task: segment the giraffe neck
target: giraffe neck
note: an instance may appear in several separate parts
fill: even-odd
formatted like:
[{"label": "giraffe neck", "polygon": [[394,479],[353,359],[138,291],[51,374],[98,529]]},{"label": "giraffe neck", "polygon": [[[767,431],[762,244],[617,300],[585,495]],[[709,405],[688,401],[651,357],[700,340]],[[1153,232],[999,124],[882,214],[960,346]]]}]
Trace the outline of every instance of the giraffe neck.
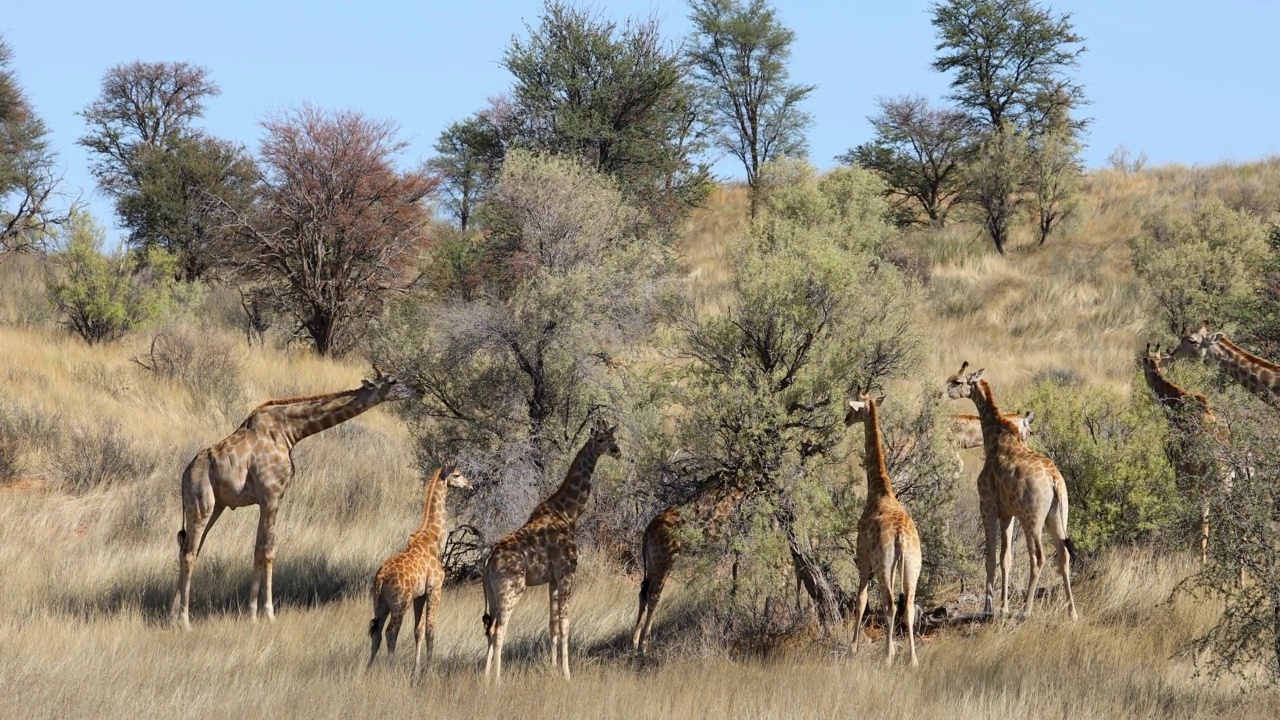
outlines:
[{"label": "giraffe neck", "polygon": [[591,487],[591,479],[598,457],[595,438],[590,438],[576,456],[571,464],[564,480],[555,492],[535,509],[535,514],[542,512],[553,511],[567,518],[570,523],[575,522],[584,511]]},{"label": "giraffe neck", "polygon": [[895,498],[883,453],[882,435],[878,418],[878,409],[874,401],[868,401],[868,415],[865,425],[865,462],[867,486],[867,500],[869,504],[874,500],[883,497]]},{"label": "giraffe neck", "polygon": [[1161,367],[1149,361],[1144,364],[1144,374],[1148,385],[1159,402],[1163,407],[1174,408],[1186,406],[1190,402],[1202,401],[1202,398],[1188,391],[1169,380],[1163,373]]},{"label": "giraffe neck", "polygon": [[1009,435],[1016,439],[1020,438],[1017,428],[1011,421],[1006,419],[996,403],[992,389],[986,380],[978,380],[970,396],[976,406],[978,413],[983,435],[983,443],[986,453],[992,454],[1003,437]]},{"label": "giraffe neck", "polygon": [[418,530],[415,534],[419,543],[437,543],[441,539],[445,522],[445,504],[447,487],[440,468],[435,473],[428,482],[424,507],[424,515]]},{"label": "giraffe neck", "polygon": [[1276,401],[1273,395],[1280,394],[1280,367],[1266,361],[1245,351],[1224,337],[1209,346],[1207,355],[1221,366],[1236,381],[1255,395],[1269,401]]},{"label": "giraffe neck", "polygon": [[271,408],[272,413],[278,418],[291,444],[295,444],[302,439],[348,420],[376,406],[380,401],[375,399],[373,395],[362,388],[325,398],[275,406]]}]

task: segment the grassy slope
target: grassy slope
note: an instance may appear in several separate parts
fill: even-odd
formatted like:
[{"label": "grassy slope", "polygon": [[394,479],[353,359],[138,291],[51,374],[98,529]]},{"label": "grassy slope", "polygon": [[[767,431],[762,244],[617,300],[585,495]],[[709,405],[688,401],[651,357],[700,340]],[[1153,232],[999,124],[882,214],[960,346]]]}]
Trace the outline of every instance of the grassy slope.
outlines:
[{"label": "grassy slope", "polygon": [[[451,590],[441,613],[436,672],[417,687],[408,683],[408,657],[365,676],[368,580],[384,556],[400,548],[421,509],[404,426],[379,409],[300,445],[297,478],[281,508],[276,585],[280,620],[272,626],[251,627],[244,615],[256,511],[227,513],[212,533],[196,571],[191,635],[171,631],[163,622],[175,575],[178,473],[196,449],[228,434],[257,399],[354,386],[364,369],[359,364],[318,361],[305,353],[245,348],[228,330],[210,330],[244,362],[242,391],[225,412],[201,403],[182,383],[154,378],[130,360],[147,349],[143,336],[93,349],[47,328],[47,315],[30,310],[39,294],[37,271],[18,262],[0,266],[0,403],[39,420],[21,455],[22,480],[0,491],[0,681],[0,716],[132,715],[203,716],[218,712],[329,717],[442,715],[644,717],[828,717],[862,711],[875,716],[1275,717],[1280,710],[1276,693],[1241,695],[1234,684],[1195,678],[1193,660],[1179,653],[1182,643],[1212,622],[1215,609],[1184,598],[1164,603],[1187,568],[1183,559],[1121,553],[1078,582],[1082,621],[1073,626],[1051,611],[1031,622],[950,632],[925,643],[919,672],[880,667],[880,645],[851,660],[840,647],[812,646],[768,660],[732,660],[674,637],[673,624],[697,622],[677,587],[669,593],[655,632],[659,658],[640,668],[625,657],[636,592],[635,582],[591,569],[573,605],[575,682],[565,686],[545,668],[545,594],[531,591],[517,613],[509,680],[499,693],[488,690],[474,674],[483,652],[478,588]],[[962,358],[984,366],[1009,404],[1038,372],[1073,372],[1090,382],[1128,384],[1147,323],[1128,262],[1127,240],[1152,204],[1180,202],[1208,184],[1245,196],[1274,186],[1275,163],[1236,171],[1160,169],[1137,175],[1101,174],[1092,180],[1088,209],[1070,238],[1037,250],[1017,245],[1008,258],[992,257],[971,230],[959,227],[922,243],[931,261],[930,304],[922,319],[934,345],[932,382],[954,371]],[[715,195],[708,210],[692,221],[686,239],[689,277],[707,305],[723,305],[725,238],[741,227],[742,193],[731,189]],[[112,422],[140,462],[136,477],[80,495],[58,489],[59,471],[96,428]]]}]

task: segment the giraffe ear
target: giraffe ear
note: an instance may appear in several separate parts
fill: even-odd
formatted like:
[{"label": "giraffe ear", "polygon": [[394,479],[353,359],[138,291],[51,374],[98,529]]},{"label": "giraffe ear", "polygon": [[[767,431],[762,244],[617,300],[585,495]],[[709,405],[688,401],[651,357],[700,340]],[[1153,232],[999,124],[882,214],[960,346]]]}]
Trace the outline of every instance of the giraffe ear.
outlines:
[{"label": "giraffe ear", "polygon": [[980,368],[969,376],[968,380],[971,382],[975,382],[982,379],[985,368]]},{"label": "giraffe ear", "polygon": [[1028,411],[1025,416],[1024,422],[1029,426],[1034,420],[1036,416],[1035,411]]},{"label": "giraffe ear", "polygon": [[1209,337],[1210,343],[1216,343],[1221,341],[1225,336],[1225,332],[1214,332]]},{"label": "giraffe ear", "polygon": [[875,404],[877,407],[882,406],[887,396],[885,395],[881,395],[875,400]]}]

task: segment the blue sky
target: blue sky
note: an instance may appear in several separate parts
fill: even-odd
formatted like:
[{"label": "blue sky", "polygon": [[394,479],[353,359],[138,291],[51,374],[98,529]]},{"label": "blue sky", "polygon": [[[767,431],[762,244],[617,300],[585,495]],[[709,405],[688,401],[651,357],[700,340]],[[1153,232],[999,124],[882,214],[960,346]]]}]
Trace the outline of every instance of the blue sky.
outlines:
[{"label": "blue sky", "polygon": [[[77,112],[97,96],[103,73],[114,64],[136,60],[189,62],[207,67],[223,93],[208,103],[205,127],[256,150],[260,120],[273,111],[309,102],[328,108],[348,108],[398,122],[411,145],[403,160],[407,165],[428,157],[437,135],[450,121],[465,117],[511,84],[499,61],[510,38],[536,19],[542,0],[422,2],[271,2],[77,1],[10,3],[0,18],[0,30],[13,50],[20,82],[49,127],[65,167],[64,189],[88,202],[93,213],[110,225],[112,205],[94,190],[85,153],[74,142],[85,130]],[[1093,119],[1084,160],[1091,167],[1101,166],[1119,143],[1148,155],[1150,163],[1207,164],[1222,161],[1247,161],[1280,153],[1280,82],[1275,71],[1275,33],[1280,24],[1280,0],[1063,0],[1050,5],[1071,13],[1088,49],[1076,74],[1092,103],[1083,112]],[[776,0],[783,21],[797,33],[792,65],[793,80],[819,86],[807,106],[817,120],[809,135],[812,160],[824,167],[846,149],[868,139],[876,97],[918,93],[938,100],[947,93],[947,78],[931,70],[935,41],[927,1],[833,2]],[[612,17],[655,14],[673,41],[688,32],[684,0],[598,0],[591,4]],[[715,166],[722,178],[742,176],[730,161]]]}]

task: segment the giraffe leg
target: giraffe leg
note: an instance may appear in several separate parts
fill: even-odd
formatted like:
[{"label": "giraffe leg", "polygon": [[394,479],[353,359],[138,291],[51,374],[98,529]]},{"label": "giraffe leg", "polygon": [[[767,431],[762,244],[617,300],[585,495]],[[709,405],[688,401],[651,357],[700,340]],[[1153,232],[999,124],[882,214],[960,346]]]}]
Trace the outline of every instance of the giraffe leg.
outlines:
[{"label": "giraffe leg", "polygon": [[559,607],[561,599],[561,595],[557,580],[553,578],[548,584],[549,600],[549,627],[550,649],[550,665],[553,670],[558,667],[559,633]]},{"label": "giraffe leg", "polygon": [[1008,616],[1008,602],[1012,555],[1013,517],[999,519],[1000,529],[999,560],[1001,576],[1001,615]]},{"label": "giraffe leg", "polygon": [[1024,603],[1024,610],[1025,616],[1029,617],[1033,610],[1040,577],[1045,561],[1042,539],[1043,524],[1033,521],[1029,527],[1024,526],[1028,555],[1029,574],[1027,591]]},{"label": "giraffe leg", "polygon": [[390,664],[394,655],[398,640],[398,636],[402,623],[404,615],[404,608],[395,608],[391,612],[388,618],[385,631],[388,663]]},{"label": "giraffe leg", "polygon": [[374,662],[381,645],[383,626],[387,617],[387,613],[386,608],[380,598],[375,600],[375,609],[374,616],[370,624],[369,633],[371,640],[371,652],[368,664],[365,668],[371,668]]},{"label": "giraffe leg", "polygon": [[570,679],[568,644],[569,609],[573,591],[574,575],[570,573],[560,580],[558,611],[558,637],[560,645],[560,655],[563,675],[566,680]]},{"label": "giraffe leg", "polygon": [[868,599],[869,584],[871,579],[871,574],[864,562],[859,561],[859,587],[857,596],[854,627],[853,633],[852,652],[857,653],[860,641],[863,621]]},{"label": "giraffe leg", "polygon": [[422,653],[426,632],[426,621],[424,607],[428,601],[428,594],[424,595],[413,600],[415,643],[415,662],[413,676],[416,680],[420,675],[422,664]]},{"label": "giraffe leg", "polygon": [[265,608],[269,620],[274,620],[270,597],[270,584],[267,559],[268,545],[271,539],[275,508],[273,504],[261,504],[260,509],[258,528],[255,537],[253,574],[250,589],[250,620],[257,623],[260,594],[265,580],[267,586]]},{"label": "giraffe leg", "polygon": [[918,665],[914,632],[915,614],[915,596],[916,588],[921,569],[922,558],[918,546],[905,552],[902,567],[902,583],[905,602],[906,623],[908,630],[911,664],[914,668]]},{"label": "giraffe leg", "polygon": [[663,573],[657,576],[654,583],[650,587],[644,610],[645,620],[643,630],[640,636],[640,653],[646,653],[649,646],[654,613],[659,602],[665,585],[666,574],[664,570]]},{"label": "giraffe leg", "polygon": [[894,656],[893,634],[895,629],[897,604],[893,591],[893,577],[897,568],[898,558],[891,556],[888,560],[889,562],[878,569],[877,576],[882,598],[882,603],[885,608],[885,618],[886,664],[892,664]]},{"label": "giraffe leg", "polygon": [[1070,564],[1073,546],[1069,544],[1066,528],[1060,518],[1059,513],[1052,510],[1045,522],[1050,534],[1054,541],[1057,562],[1068,604],[1070,617],[1074,620],[1078,618],[1071,582]]},{"label": "giraffe leg", "polygon": [[186,519],[183,530],[178,533],[179,559],[179,570],[176,592],[171,608],[171,617],[173,622],[180,625],[190,631],[189,610],[190,591],[195,562],[198,554],[197,535],[201,537],[212,519],[207,515],[195,515]]},{"label": "giraffe leg", "polygon": [[440,603],[441,587],[428,588],[427,600],[424,611],[425,640],[424,644],[426,661],[428,665],[432,662],[434,651],[434,633],[436,622],[436,615]]},{"label": "giraffe leg", "polygon": [[982,510],[984,527],[986,532],[985,565],[986,575],[984,605],[984,613],[990,615],[994,613],[993,604],[994,586],[998,554],[1002,535],[1000,521],[993,507],[989,509],[984,507]]}]

